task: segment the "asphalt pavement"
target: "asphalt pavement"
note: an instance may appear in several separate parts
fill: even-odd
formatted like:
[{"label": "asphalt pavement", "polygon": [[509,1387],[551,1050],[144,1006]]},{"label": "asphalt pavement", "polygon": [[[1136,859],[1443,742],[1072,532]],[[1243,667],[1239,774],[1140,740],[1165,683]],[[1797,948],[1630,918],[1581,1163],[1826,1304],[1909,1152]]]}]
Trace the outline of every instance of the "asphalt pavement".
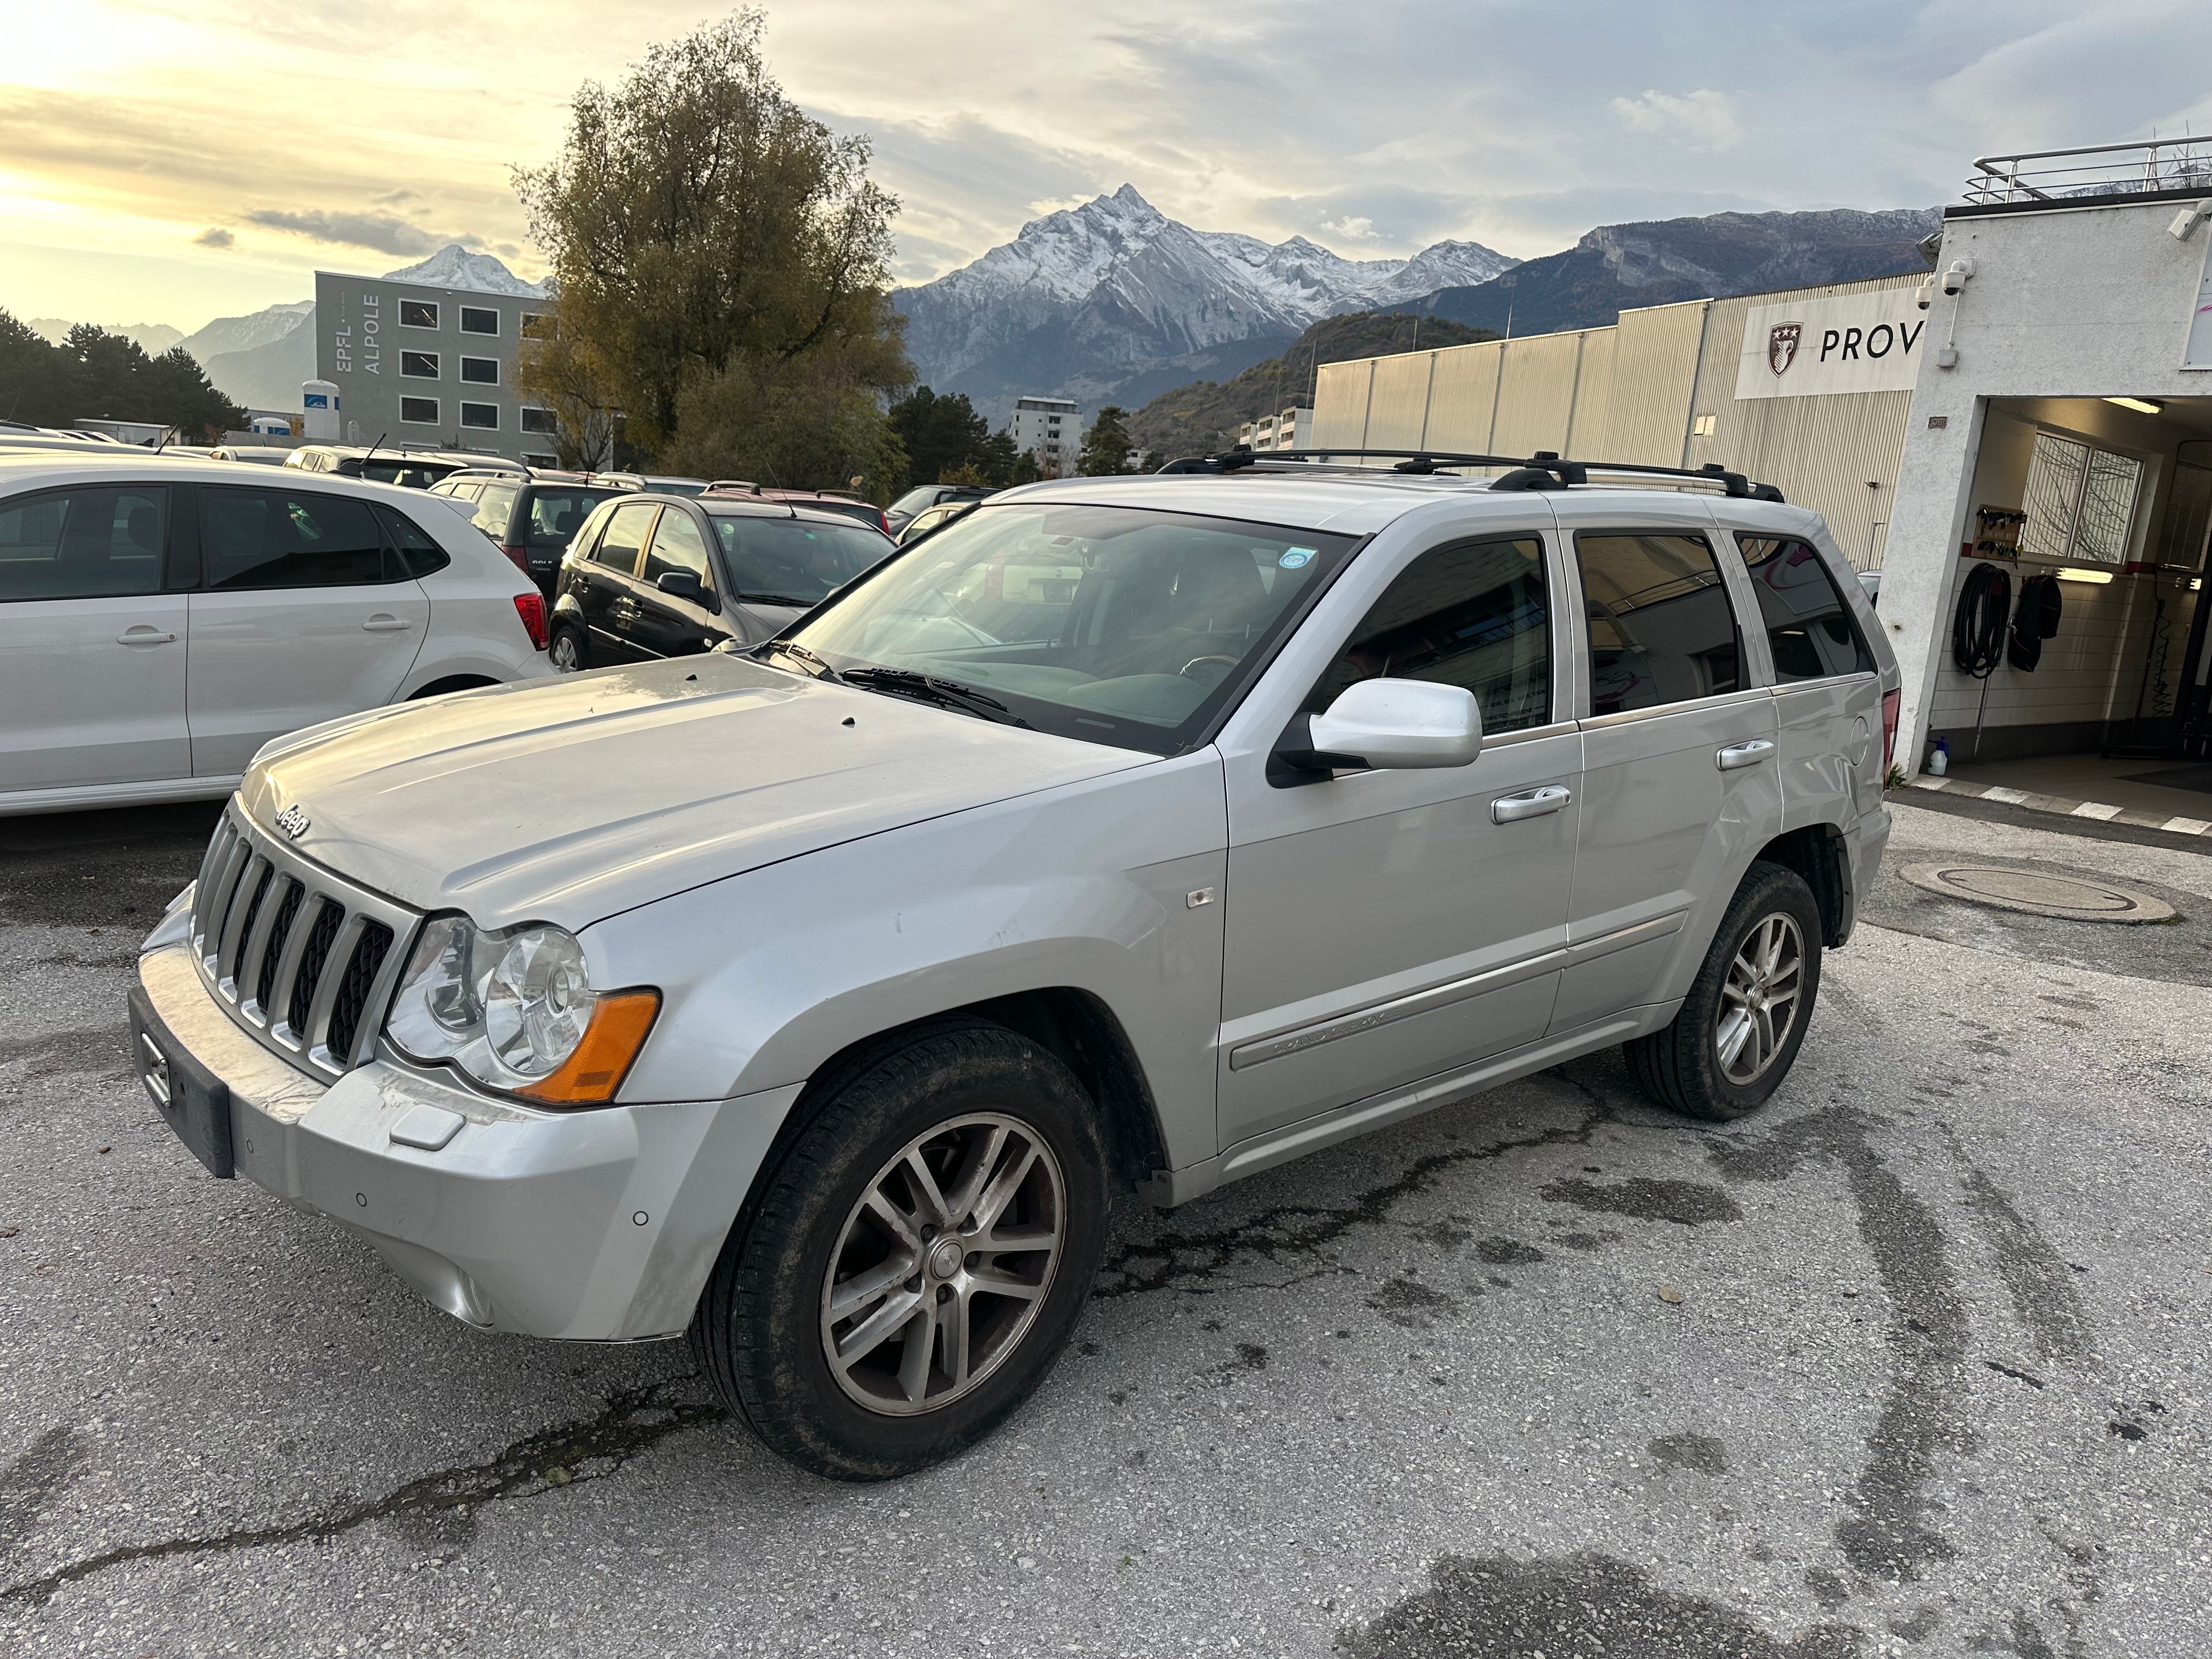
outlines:
[{"label": "asphalt pavement", "polygon": [[1899,805],[1893,865],[1948,854],[2121,876],[2175,903],[2178,923],[2130,930],[1984,910],[1884,880],[1851,946],[1828,956],[1820,1006],[1793,1075],[1763,1113],[1721,1128],[1675,1120],[1635,1093],[1614,1054],[1595,1056],[1261,1176],[1167,1215],[1127,1203],[1078,1341],[1037,1398],[998,1437],[956,1463],[896,1485],[840,1486],[784,1466],[713,1407],[683,1344],[569,1346],[479,1333],[420,1303],[360,1243],[246,1183],[211,1180],[158,1121],[127,1070],[124,998],[137,940],[198,862],[212,808],[0,822],[0,1653],[33,1655],[1364,1655],[1400,1659],[1825,1659],[1844,1655],[2191,1656],[2212,1651],[2207,1318],[2212,1299],[2212,857]]}]

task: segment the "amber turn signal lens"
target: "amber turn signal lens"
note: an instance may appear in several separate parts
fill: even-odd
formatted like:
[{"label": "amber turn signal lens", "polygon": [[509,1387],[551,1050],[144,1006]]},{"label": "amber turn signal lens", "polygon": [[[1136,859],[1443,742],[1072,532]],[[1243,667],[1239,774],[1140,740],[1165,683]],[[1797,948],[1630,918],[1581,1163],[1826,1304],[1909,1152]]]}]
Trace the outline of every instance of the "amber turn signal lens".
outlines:
[{"label": "amber turn signal lens", "polygon": [[661,1000],[658,990],[642,989],[604,994],[598,998],[587,1029],[570,1056],[553,1072],[534,1084],[515,1091],[520,1097],[548,1105],[571,1106],[605,1103],[614,1097],[641,1048],[657,1016]]}]

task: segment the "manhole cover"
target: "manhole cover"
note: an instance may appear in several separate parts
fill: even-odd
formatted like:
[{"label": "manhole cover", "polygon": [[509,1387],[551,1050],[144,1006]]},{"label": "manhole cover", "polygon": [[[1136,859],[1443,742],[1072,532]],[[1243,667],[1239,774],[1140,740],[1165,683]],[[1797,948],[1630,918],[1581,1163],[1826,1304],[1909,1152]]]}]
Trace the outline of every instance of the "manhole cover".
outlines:
[{"label": "manhole cover", "polygon": [[1908,884],[1945,896],[2025,913],[2077,921],[2126,923],[2160,922],[2174,917],[2172,907],[2153,896],[2098,876],[2060,874],[1972,864],[1925,863],[1905,866],[1900,873]]}]

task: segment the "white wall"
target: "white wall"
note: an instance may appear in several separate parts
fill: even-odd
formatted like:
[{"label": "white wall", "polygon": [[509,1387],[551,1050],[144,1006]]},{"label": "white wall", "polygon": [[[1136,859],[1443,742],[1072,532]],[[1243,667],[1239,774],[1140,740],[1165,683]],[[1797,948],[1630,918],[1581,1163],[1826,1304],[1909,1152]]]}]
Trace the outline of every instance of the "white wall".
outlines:
[{"label": "white wall", "polygon": [[[1936,707],[1955,710],[1954,687],[1945,678],[1954,596],[1969,562],[1958,556],[1977,500],[1977,466],[1985,439],[2000,447],[2008,441],[2002,421],[1990,426],[1990,399],[2212,396],[2212,374],[2179,368],[2206,255],[2204,228],[2185,245],[2166,233],[2177,204],[2124,201],[2028,213],[1953,209],[1938,266],[1964,256],[1976,261],[1976,273],[1956,301],[1937,295],[1929,314],[1931,334],[1956,346],[1957,367],[1947,369],[1928,351],[1911,402],[1887,544],[1880,611],[1905,672],[1899,761],[1917,770]],[[2080,610],[2081,646],[2089,651],[2093,629],[2122,625],[2085,604]],[[2109,606],[2142,586],[2122,578],[2105,591]],[[2133,709],[2131,688],[2118,711],[2122,718]]]}]

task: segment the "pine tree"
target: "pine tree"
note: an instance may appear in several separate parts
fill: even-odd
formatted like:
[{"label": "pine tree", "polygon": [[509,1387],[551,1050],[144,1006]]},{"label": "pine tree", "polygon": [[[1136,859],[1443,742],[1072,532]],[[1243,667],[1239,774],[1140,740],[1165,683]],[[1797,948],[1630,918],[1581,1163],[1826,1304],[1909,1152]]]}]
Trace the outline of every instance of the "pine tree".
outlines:
[{"label": "pine tree", "polygon": [[1108,405],[1100,409],[1085,437],[1079,464],[1079,474],[1089,477],[1117,475],[1128,472],[1132,442],[1125,425],[1126,412],[1118,406]]}]

